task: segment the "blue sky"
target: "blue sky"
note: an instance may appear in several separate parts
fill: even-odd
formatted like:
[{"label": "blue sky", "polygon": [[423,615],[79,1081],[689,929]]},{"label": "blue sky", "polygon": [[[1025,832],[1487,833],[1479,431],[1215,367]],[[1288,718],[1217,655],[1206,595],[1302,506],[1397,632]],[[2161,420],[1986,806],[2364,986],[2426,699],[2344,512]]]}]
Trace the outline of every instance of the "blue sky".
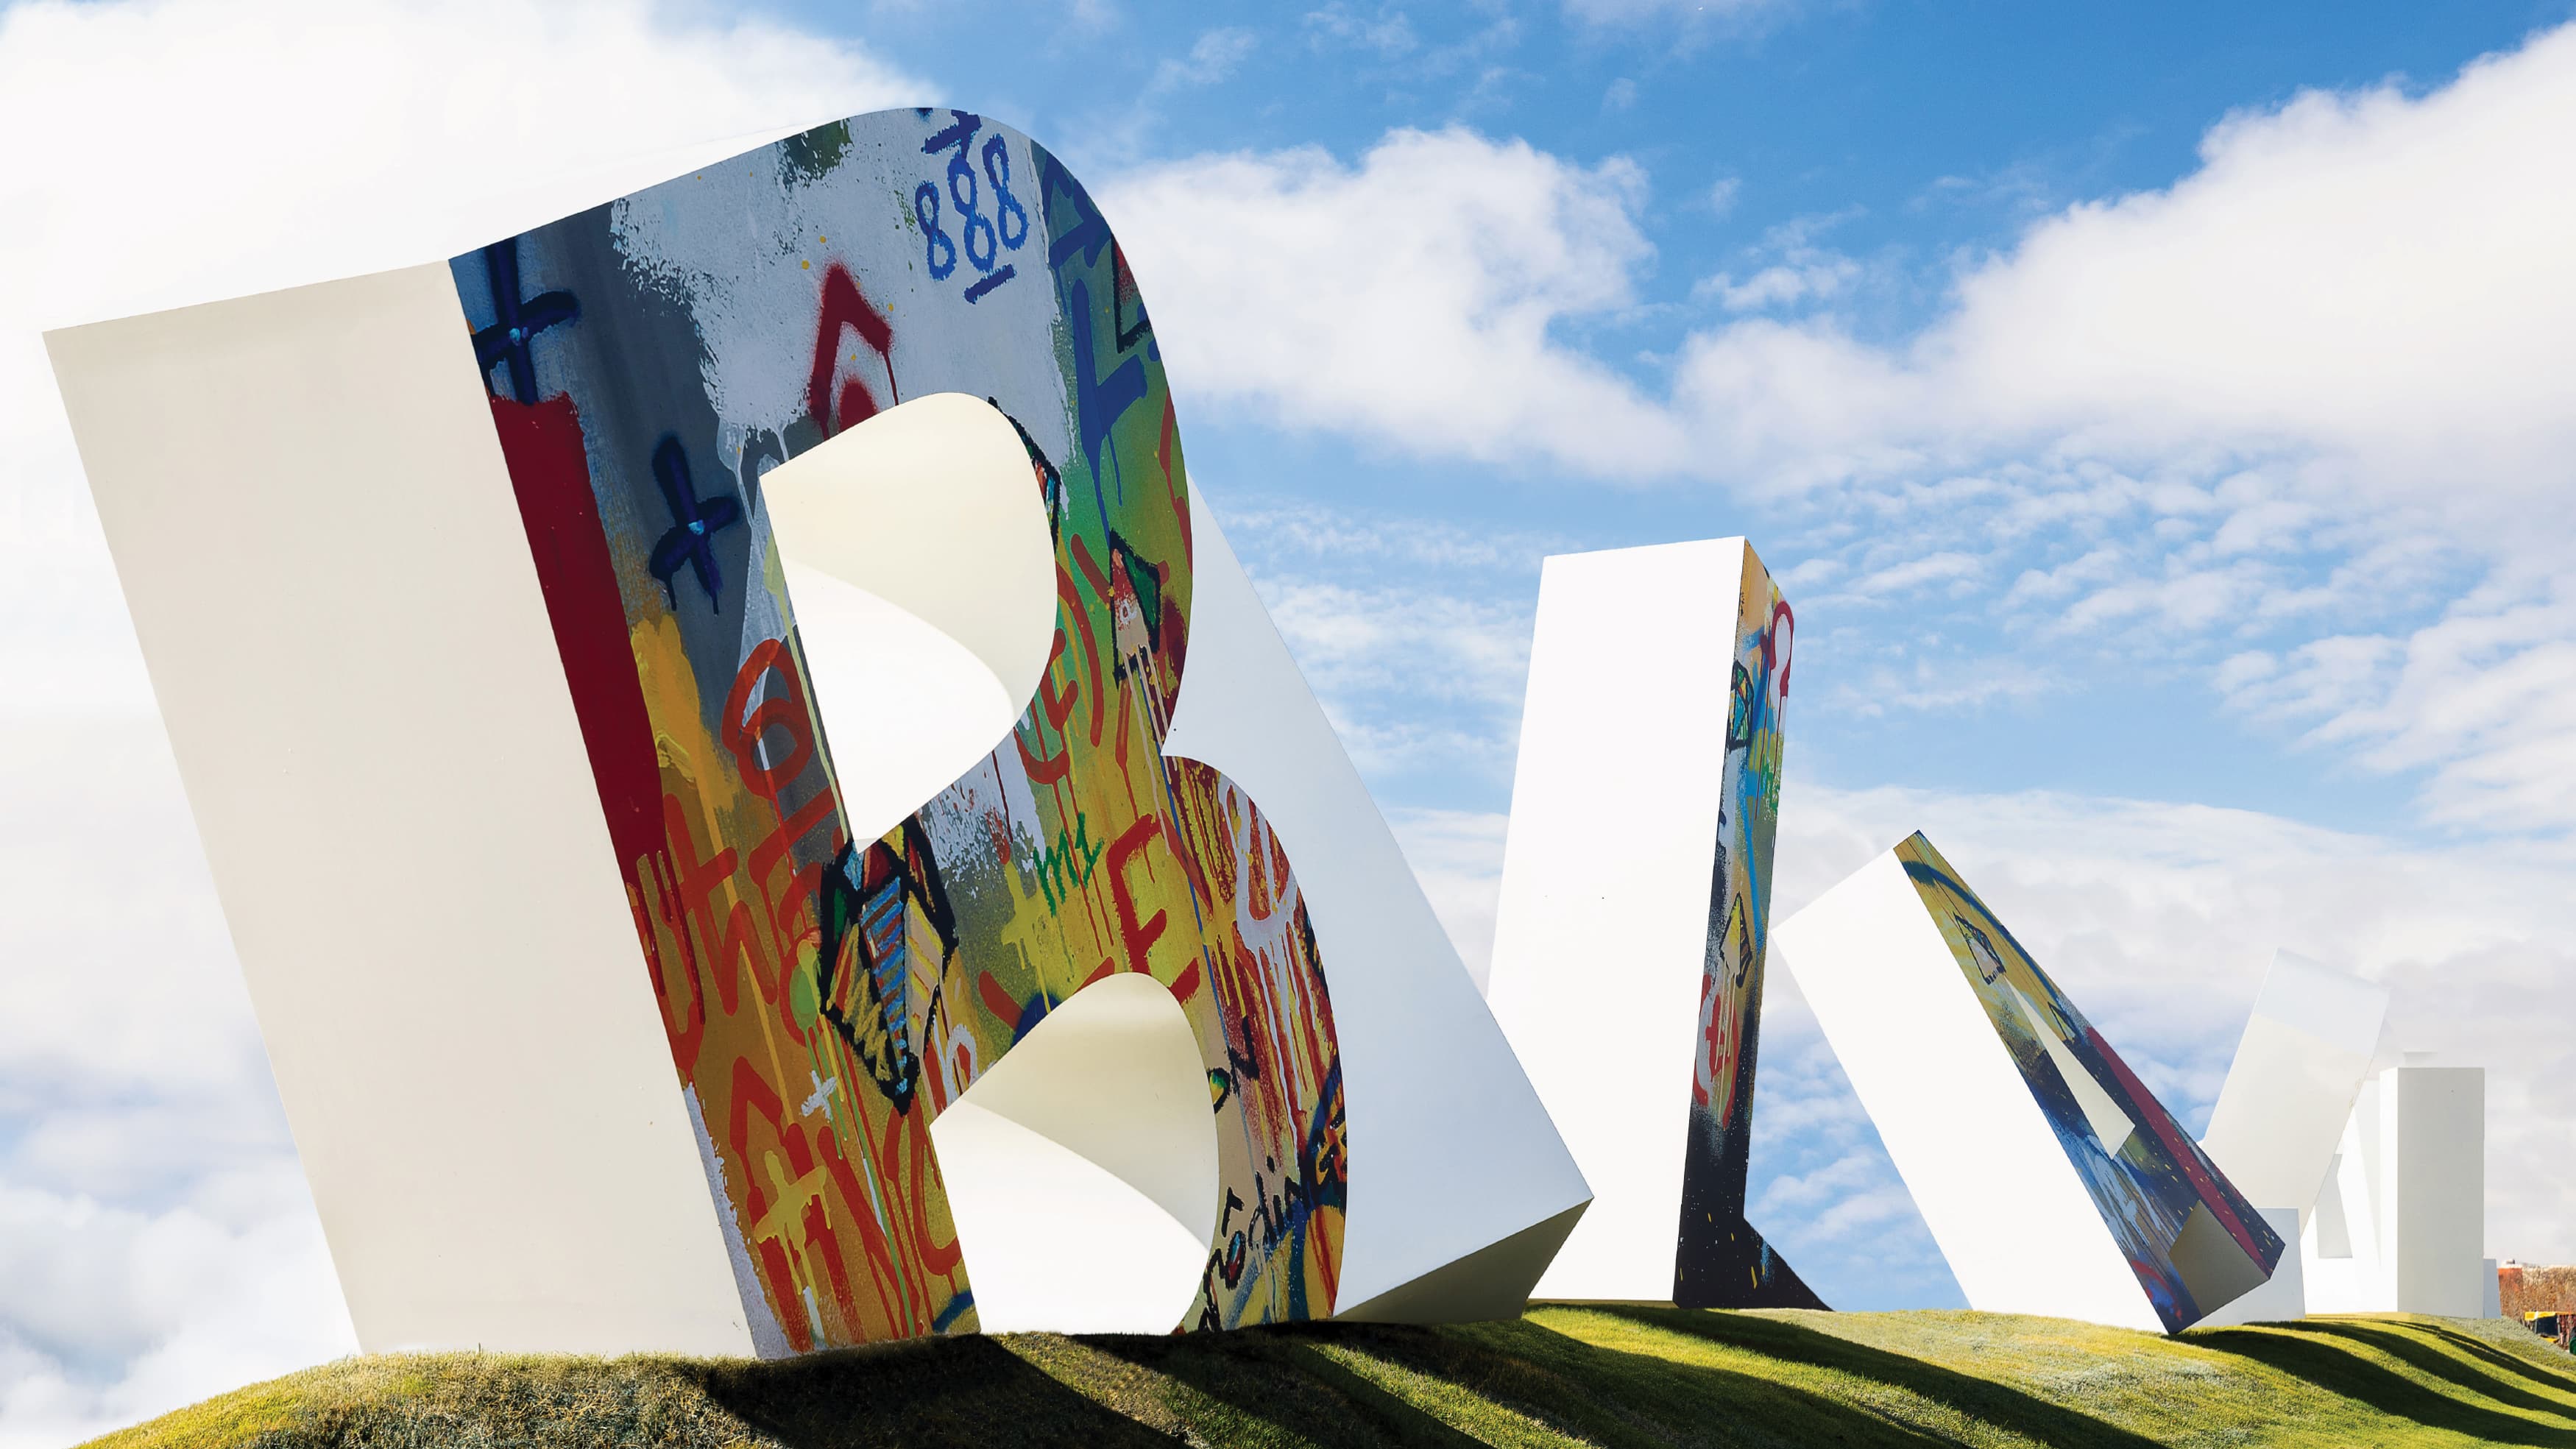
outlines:
[{"label": "blue sky", "polygon": [[[2202,135],[2229,113],[2278,105],[2303,89],[2395,84],[2417,93],[2566,14],[2567,6],[1981,7],[1968,17],[1933,5],[1603,6],[1599,9],[1334,5],[1302,13],[1255,6],[1000,7],[966,24],[948,7],[886,7],[854,26],[839,6],[784,11],[935,79],[943,96],[1005,116],[1097,175],[1218,151],[1320,147],[1349,162],[1393,129],[1464,126],[1584,163],[1625,157],[1648,178],[1636,230],[1652,248],[1629,305],[1565,321],[1565,341],[1653,389],[1681,336],[1719,311],[1693,284],[1777,263],[1783,229],[1806,229],[1833,258],[1862,269],[1835,308],[1857,337],[1901,340],[1940,315],[1959,258],[2007,247],[2030,221],[2080,201],[2166,187],[2195,170]],[[1996,699],[1966,729],[1926,728],[1921,717],[1815,712],[1800,717],[1797,750],[1815,778],[1855,786],[1893,781],[1969,790],[2042,788],[2237,805],[2360,830],[2405,827],[2407,791],[2290,747],[2291,737],[2228,711],[2190,659],[2139,663],[2073,646],[2048,651],[2044,693]],[[1282,428],[1222,407],[1188,419],[1194,466],[1234,509],[1324,504],[1390,532],[1426,525],[1525,535],[1529,546],[1455,580],[1459,592],[1504,608],[1533,594],[1538,552],[1743,531],[1781,572],[1832,549],[1833,507],[1775,507],[1702,489],[1569,487],[1569,470],[1551,460],[1472,464],[1319,428]],[[1445,755],[1375,772],[1389,803],[1501,809],[1508,805],[1508,752],[1476,759]],[[1985,598],[1938,607],[1938,630],[1968,656],[1996,622]],[[1925,615],[1867,608],[1815,621],[1819,629],[1919,633]],[[1819,649],[1811,662],[1819,686],[1860,654]],[[1393,207],[1373,224],[1400,231],[1418,222]],[[1509,718],[1474,725],[1507,747]],[[1367,560],[1336,577],[1368,579],[1383,561]],[[995,44],[996,32],[1037,37],[1036,44]]]},{"label": "blue sky", "polygon": [[[2490,1255],[2576,1259],[2561,1193],[2526,1166],[2576,1152],[2576,891],[2576,588],[2562,581],[2576,533],[2576,37],[2569,4],[2089,6],[1583,0],[1370,6],[535,4],[501,0],[15,0],[0,17],[0,489],[14,565],[0,579],[0,816],[40,823],[0,841],[0,1348],[0,1444],[57,1442],[346,1349],[349,1330],[36,333],[61,325],[439,257],[669,171],[670,149],[923,101],[984,109],[1037,136],[1086,178],[1135,264],[1179,393],[1191,464],[1471,963],[1488,944],[1538,562],[1546,553],[1744,532],[1783,582],[1801,622],[1775,910],[1785,913],[1913,829],[1924,828],[2188,1126],[2204,1120],[2269,954],[2284,945],[2390,985],[2403,1044],[2489,1067]],[[1954,1302],[1956,1291],[1785,973],[1774,973],[1757,1118],[1755,1219],[1828,1299],[1857,1308]]]}]

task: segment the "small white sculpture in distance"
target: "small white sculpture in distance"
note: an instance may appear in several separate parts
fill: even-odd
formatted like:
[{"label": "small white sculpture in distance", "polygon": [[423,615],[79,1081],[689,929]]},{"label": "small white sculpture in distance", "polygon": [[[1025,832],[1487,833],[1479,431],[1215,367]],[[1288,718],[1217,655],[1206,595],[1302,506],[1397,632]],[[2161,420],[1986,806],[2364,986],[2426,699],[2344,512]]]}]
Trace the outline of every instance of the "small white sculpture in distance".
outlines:
[{"label": "small white sculpture in distance", "polygon": [[[2278,950],[2263,980],[2201,1146],[2285,1237],[2305,1231],[2320,1189],[2325,1185],[2384,1027],[2389,1000],[2387,990],[2284,949]],[[2306,1313],[2306,1279],[2298,1260],[2290,1260],[2264,1285],[2202,1320],[2208,1326],[2297,1319]]]}]

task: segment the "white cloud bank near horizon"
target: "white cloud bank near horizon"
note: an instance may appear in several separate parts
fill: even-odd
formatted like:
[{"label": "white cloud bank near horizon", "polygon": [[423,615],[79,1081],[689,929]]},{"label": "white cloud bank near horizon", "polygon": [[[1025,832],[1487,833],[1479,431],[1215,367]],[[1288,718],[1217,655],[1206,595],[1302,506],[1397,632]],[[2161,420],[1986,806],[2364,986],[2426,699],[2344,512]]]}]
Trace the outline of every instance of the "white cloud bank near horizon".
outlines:
[{"label": "white cloud bank near horizon", "polygon": [[[1312,151],[1179,159],[1098,186],[1144,279],[1175,374],[1205,404],[1449,457],[1534,461],[1589,481],[1695,481],[1838,501],[1905,546],[1857,538],[1811,585],[1869,592],[1976,586],[2096,633],[2142,623],[2216,638],[2218,687],[2357,760],[2440,766],[2429,815],[2508,831],[2576,823],[2576,618],[2546,567],[2576,524],[2539,510],[2567,484],[2576,416],[2542,392],[2576,371],[2576,274],[2549,267],[2576,203],[2576,31],[2559,30],[2432,91],[2307,96],[2213,130],[2200,169],[2172,187],[2044,217],[2002,254],[1962,262],[1953,308],[1916,339],[1876,345],[1780,286],[1688,333],[1655,391],[1567,338],[1645,308],[1652,178],[1624,158],[1577,161],[1463,130],[1394,133],[1356,161]],[[0,1030],[0,1445],[57,1443],[345,1349],[349,1335],[35,333],[39,328],[419,260],[507,228],[478,224],[581,176],[603,197],[674,168],[645,154],[933,96],[865,50],[784,27],[623,0],[567,6],[36,1],[0,11],[0,135],[23,139],[0,180],[0,388],[10,569],[0,571],[0,806],[21,830],[0,893],[0,957],[14,1004]],[[2357,838],[2242,812],[2057,798],[1792,789],[1778,909],[1922,824],[2163,1090],[2204,1105],[2269,946],[2286,943],[2395,983],[2429,1046],[2489,1056],[2496,1250],[2576,1254],[2538,1196],[2576,1121],[2576,1062],[2540,1034],[2567,1011],[2565,860],[2538,847]],[[1451,695],[1493,703],[1520,615],[1277,581],[1304,658],[1332,693],[1429,655]],[[1783,998],[1768,1054],[1793,1090],[1764,1121],[1809,1124],[1837,1155],[1774,1192],[1765,1226],[1793,1249],[1868,1255],[1901,1216]],[[1472,812],[1393,812],[1464,948],[1482,956],[1500,826]],[[2424,576],[2423,548],[2475,560],[2482,579],[2419,625],[2338,633],[2372,588]],[[2087,551],[2025,572],[1997,546],[2088,519]],[[2318,622],[2296,643],[2229,641],[2231,610]],[[2273,561],[2301,550],[2344,561],[2324,585],[2299,585]],[[1390,236],[1391,208],[1430,230]]]}]

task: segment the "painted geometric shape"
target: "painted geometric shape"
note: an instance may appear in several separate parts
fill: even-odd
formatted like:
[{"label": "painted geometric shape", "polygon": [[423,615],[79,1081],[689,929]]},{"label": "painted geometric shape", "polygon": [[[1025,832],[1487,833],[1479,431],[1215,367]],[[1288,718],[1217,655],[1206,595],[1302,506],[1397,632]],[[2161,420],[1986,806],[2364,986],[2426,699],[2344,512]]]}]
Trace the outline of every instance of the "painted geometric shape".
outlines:
[{"label": "painted geometric shape", "polygon": [[1688,1306],[1823,1306],[1745,1219],[1746,1178],[1794,615],[1748,543],[1738,538],[1548,557],[1544,561],[1487,997],[1595,1191],[1595,1202],[1537,1288],[1547,1298],[1672,1301]]},{"label": "painted geometric shape", "polygon": [[1981,900],[1919,832],[1855,872],[1780,926],[1779,941],[1796,980],[1972,1308],[2044,1314],[2175,1333],[2266,1282],[2285,1250],[2283,1238],[2232,1185]]},{"label": "painted geometric shape", "polygon": [[[1043,147],[972,113],[922,109],[836,122],[433,265],[53,334],[48,342],[362,1344],[775,1353],[975,1327],[975,1296],[931,1121],[961,1100],[1003,1123],[974,1149],[1066,1182],[1068,1153],[1205,1242],[1188,1310],[1146,1332],[1330,1316],[1443,1319],[1514,1312],[1588,1193],[1187,474],[1160,352],[1115,238],[1083,189]],[[1058,1078],[1123,1052],[1170,1060],[1169,1014],[1075,1011],[1086,987],[1144,979],[1175,1005],[1196,1053],[1204,1138],[1172,1131],[1170,1071],[1126,1093],[1139,1121],[1054,1111],[1043,1083],[975,1096],[974,1084],[1025,1039]],[[1003,1203],[986,1261],[1027,1263],[1048,1208],[1001,1171]]]}]

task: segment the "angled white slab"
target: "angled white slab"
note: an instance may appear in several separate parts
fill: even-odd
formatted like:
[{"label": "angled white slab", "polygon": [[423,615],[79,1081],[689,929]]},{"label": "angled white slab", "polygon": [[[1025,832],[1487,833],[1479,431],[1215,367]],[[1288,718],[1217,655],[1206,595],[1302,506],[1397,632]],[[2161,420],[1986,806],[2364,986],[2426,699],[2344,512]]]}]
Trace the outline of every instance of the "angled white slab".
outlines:
[{"label": "angled white slab", "polygon": [[1778,945],[1972,1308],[2060,1316],[2153,1331],[2178,1332],[2265,1283],[2290,1246],[2195,1145],[1985,903],[1919,833],[1858,870],[1778,928]]},{"label": "angled white slab", "polygon": [[1982,1311],[2045,1314],[2158,1332],[2161,1326],[1983,1009],[1962,983],[1948,947],[1893,853],[1883,853],[1781,925],[1774,940],[1970,1305]]},{"label": "angled white slab", "polygon": [[442,263],[50,334],[56,374],[361,1346],[748,1354],[754,1346],[661,1020],[638,965],[636,933],[450,271]]},{"label": "angled white slab", "polygon": [[2389,1000],[2388,990],[2280,949],[2266,974],[2201,1143],[2249,1199],[2263,1206],[2294,1209],[2304,1219],[2322,1188],[2380,1038]]}]

